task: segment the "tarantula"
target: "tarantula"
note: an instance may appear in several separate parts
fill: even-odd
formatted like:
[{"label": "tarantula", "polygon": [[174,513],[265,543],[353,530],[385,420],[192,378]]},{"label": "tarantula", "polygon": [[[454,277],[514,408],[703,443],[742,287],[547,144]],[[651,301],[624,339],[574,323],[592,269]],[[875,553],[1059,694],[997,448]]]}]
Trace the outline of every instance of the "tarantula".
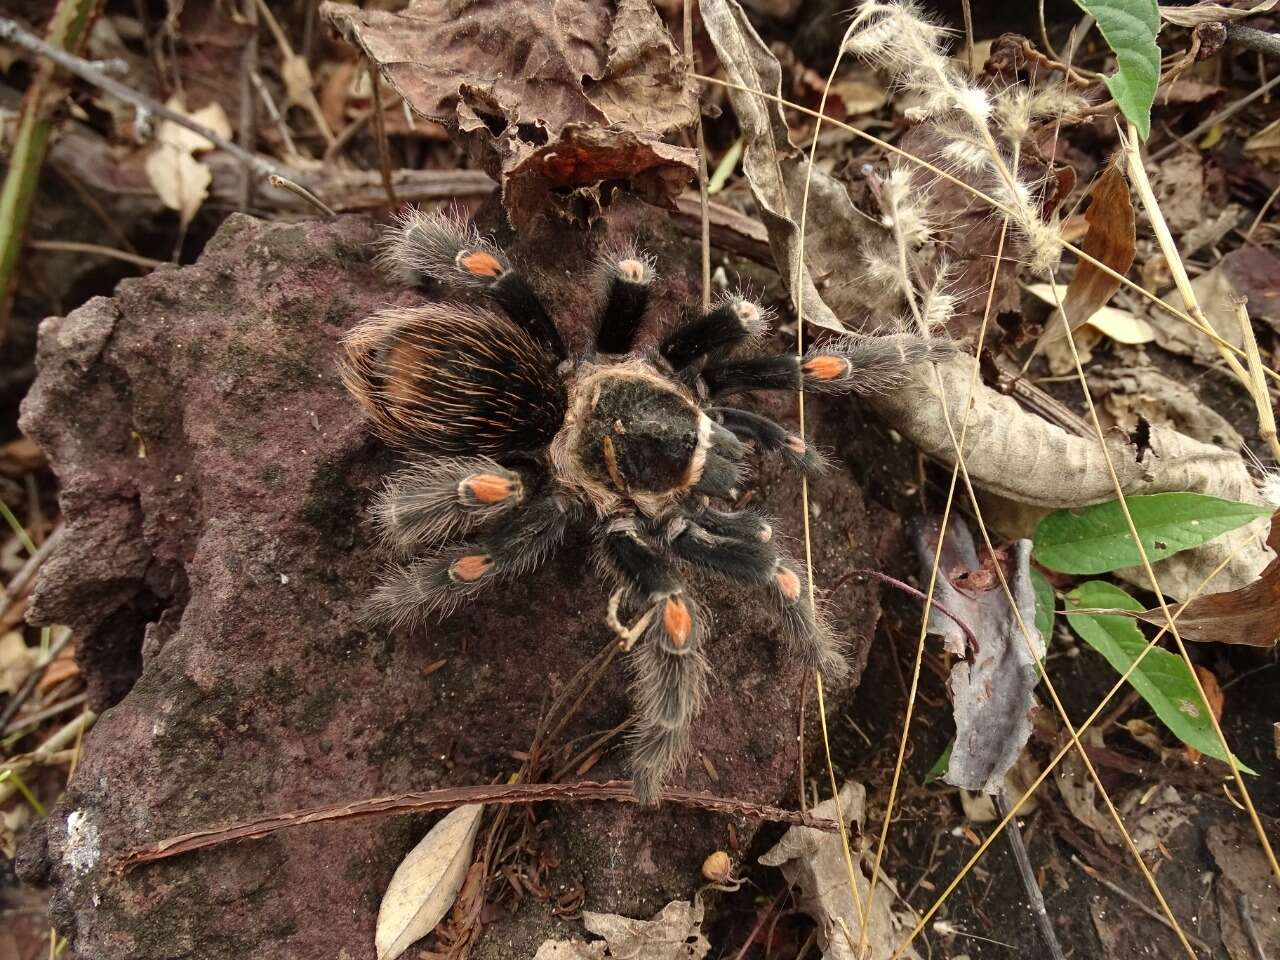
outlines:
[{"label": "tarantula", "polygon": [[[571,523],[592,522],[599,568],[614,585],[608,618],[630,652],[637,717],[631,746],[635,793],[648,804],[689,750],[691,724],[703,700],[709,668],[704,652],[707,618],[681,581],[681,566],[700,568],[763,591],[776,609],[784,635],[809,665],[834,678],[848,671],[841,644],[809,595],[806,569],[777,548],[769,522],[753,511],[731,509],[742,485],[748,444],[811,473],[824,469],[821,453],[764,415],[721,405],[725,397],[751,390],[867,391],[893,386],[912,364],[942,356],[946,343],[905,334],[838,340],[803,356],[740,357],[741,349],[767,329],[766,311],[743,296],[728,296],[707,312],[677,326],[652,353],[631,352],[655,280],[652,260],[632,250],[600,259],[599,270],[606,295],[593,346],[584,356],[570,356],[548,310],[503,251],[456,218],[411,211],[384,240],[383,260],[416,284],[429,280],[478,293],[471,301],[386,309],[359,323],[345,339],[344,382],[366,412],[377,435],[408,454],[408,466],[391,476],[371,509],[381,538],[404,561],[391,567],[365,610],[369,620],[399,626],[451,612],[493,584],[533,570],[559,545]],[[625,626],[618,615],[624,605],[636,621]]]}]

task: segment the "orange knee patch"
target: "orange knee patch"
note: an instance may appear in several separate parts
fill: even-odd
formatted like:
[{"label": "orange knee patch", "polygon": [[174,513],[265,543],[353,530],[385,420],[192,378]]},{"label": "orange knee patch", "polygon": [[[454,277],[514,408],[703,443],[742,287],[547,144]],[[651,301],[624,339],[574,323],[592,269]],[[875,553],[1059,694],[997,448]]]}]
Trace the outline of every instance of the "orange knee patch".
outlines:
[{"label": "orange knee patch", "polygon": [[665,631],[670,638],[674,646],[678,648],[683,647],[688,641],[693,625],[692,616],[687,605],[679,597],[669,597],[665,602],[663,621]]},{"label": "orange knee patch", "polygon": [[456,261],[460,269],[476,276],[497,277],[503,273],[502,265],[494,256],[484,251],[462,251]]},{"label": "orange knee patch", "polygon": [[452,580],[466,582],[473,582],[484,576],[489,570],[492,565],[492,560],[487,554],[467,555],[454,562],[448,570]]},{"label": "orange knee patch", "polygon": [[803,456],[807,450],[807,446],[804,440],[795,435],[790,435],[785,442],[786,446],[790,451],[799,456]]},{"label": "orange knee patch", "polygon": [[780,591],[788,601],[795,602],[800,597],[801,584],[800,579],[794,571],[781,565],[775,573],[776,582]]},{"label": "orange knee patch", "polygon": [[495,474],[481,473],[466,478],[463,482],[464,491],[477,502],[485,504],[491,504],[503,501],[518,495],[520,486],[517,482]]},{"label": "orange knee patch", "polygon": [[813,379],[826,382],[844,378],[849,373],[849,363],[844,357],[830,355],[819,355],[811,358],[803,364],[804,373]]}]

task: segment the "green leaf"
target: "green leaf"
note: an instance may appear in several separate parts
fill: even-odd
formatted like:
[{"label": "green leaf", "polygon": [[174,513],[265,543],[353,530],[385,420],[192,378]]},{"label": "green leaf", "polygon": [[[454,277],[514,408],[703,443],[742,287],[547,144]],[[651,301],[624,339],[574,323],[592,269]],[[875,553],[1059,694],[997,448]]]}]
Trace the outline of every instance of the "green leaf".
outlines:
[{"label": "green leaf", "polygon": [[[1076,574],[1098,574],[1141,564],[1141,556],[1131,538],[1119,501],[1111,501],[1078,511],[1058,510],[1043,518],[1034,535],[1033,555],[1040,564],[1054,571]],[[1194,493],[1161,493],[1127,498],[1130,512],[1148,557],[1153,562],[1199,545],[1272,512],[1270,507],[1234,502]]]},{"label": "green leaf", "polygon": [[[1191,672],[1182,658],[1157,646],[1146,654],[1128,680],[1162,721],[1182,742],[1206,755],[1226,761],[1226,755],[1214,729],[1208,706],[1201,697]],[[1142,611],[1144,607],[1117,586],[1101,581],[1087,581],[1066,595],[1068,624],[1078,636],[1106,659],[1117,672],[1123,674],[1148,644],[1135,620],[1127,617],[1073,613],[1072,608],[1106,608]],[[1244,772],[1255,773],[1237,758],[1236,763]]]},{"label": "green leaf", "polygon": [[1100,31],[1117,58],[1117,72],[1104,78],[1107,87],[1126,117],[1134,124],[1143,140],[1148,137],[1150,129],[1150,115],[1160,75],[1161,52],[1155,40],[1161,25],[1157,0],[1076,0],[1077,5],[1095,18]]},{"label": "green leaf", "polygon": [[952,752],[954,745],[954,739],[948,743],[944,751],[926,774],[924,780],[926,784],[930,783],[945,776],[948,771]]},{"label": "green leaf", "polygon": [[1045,648],[1047,652],[1051,640],[1055,615],[1055,595],[1053,587],[1044,576],[1037,569],[1031,568],[1029,572],[1035,598],[1035,625],[1041,634]]}]

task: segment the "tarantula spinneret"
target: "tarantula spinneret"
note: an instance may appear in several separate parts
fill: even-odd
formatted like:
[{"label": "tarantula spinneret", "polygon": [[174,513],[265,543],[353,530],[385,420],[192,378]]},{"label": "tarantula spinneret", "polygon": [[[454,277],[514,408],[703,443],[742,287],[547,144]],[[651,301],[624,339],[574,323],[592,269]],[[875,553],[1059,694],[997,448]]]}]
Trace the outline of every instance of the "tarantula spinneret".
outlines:
[{"label": "tarantula spinneret", "polygon": [[[848,671],[841,644],[809,596],[805,567],[779,551],[767,520],[753,511],[735,509],[749,445],[811,473],[825,467],[821,454],[766,416],[722,405],[733,394],[757,390],[842,392],[884,389],[902,380],[910,365],[942,356],[950,345],[906,334],[835,341],[801,356],[741,357],[741,352],[767,328],[765,312],[750,300],[732,296],[674,329],[651,354],[631,351],[655,281],[651,261],[634,251],[600,260],[605,299],[592,350],[571,358],[549,312],[503,252],[457,219],[410,211],[385,240],[384,261],[414,283],[431,280],[478,293],[472,300],[384,310],[358,324],[347,336],[344,380],[382,439],[406,452],[408,466],[391,477],[372,508],[381,537],[398,556],[366,608],[369,619],[398,626],[449,613],[497,582],[531,571],[559,545],[571,523],[592,523],[599,568],[614,585],[608,617],[630,651],[636,715],[632,760],[636,794],[653,803],[669,773],[686,758],[710,670],[705,655],[707,618],[681,580],[681,567],[701,568],[763,592],[776,610],[783,635],[808,665],[833,678]],[[623,609],[636,620],[626,627],[618,619]]]}]

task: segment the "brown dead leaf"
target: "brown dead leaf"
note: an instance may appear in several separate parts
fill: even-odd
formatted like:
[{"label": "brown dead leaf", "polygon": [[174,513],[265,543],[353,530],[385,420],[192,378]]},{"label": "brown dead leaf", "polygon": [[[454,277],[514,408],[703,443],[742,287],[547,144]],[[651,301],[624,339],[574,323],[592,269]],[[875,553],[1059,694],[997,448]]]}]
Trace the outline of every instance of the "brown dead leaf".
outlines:
[{"label": "brown dead leaf", "polygon": [[41,469],[46,465],[45,456],[32,440],[26,437],[20,437],[0,447],[0,472],[10,476],[16,476]]},{"label": "brown dead leaf", "polygon": [[[824,960],[854,960],[861,932],[859,914],[849,884],[849,877],[840,835],[798,826],[789,828],[778,843],[758,859],[762,865],[780,867],[789,884],[799,887],[798,908],[814,919]],[[901,902],[894,882],[882,873],[878,893],[867,919],[867,960],[887,960],[895,951],[917,919],[913,910]],[[850,781],[839,792],[839,811],[846,821],[857,825],[860,836],[867,801],[864,785]],[[855,865],[854,876],[861,904],[868,904],[869,885],[866,874],[871,870],[871,858],[864,849],[854,850]],[[834,819],[837,811],[836,798],[829,798],[812,809],[813,816]],[[901,957],[920,960],[914,947],[908,947]]]},{"label": "brown dead leaf", "polygon": [[[1224,695],[1216,676],[1211,670],[1200,665],[1193,665],[1196,674],[1204,691],[1207,703],[1215,719],[1220,723],[1224,702]],[[1198,763],[1202,755],[1197,749],[1187,746],[1186,751],[1187,758],[1193,763]]]},{"label": "brown dead leaf", "polygon": [[42,693],[52,689],[63,682],[79,675],[79,666],[75,658],[74,648],[69,645],[60,652],[57,658],[52,661],[45,670],[37,686],[37,690]]},{"label": "brown dead leaf", "polygon": [[[1133,262],[1136,248],[1135,215],[1121,161],[1118,154],[1106,168],[1089,193],[1090,203],[1084,215],[1089,228],[1082,244],[1083,251],[1121,275],[1126,274]],[[1090,262],[1081,259],[1070,281],[1063,302],[1062,311],[1071,329],[1075,330],[1108,303],[1120,285],[1120,281]],[[1056,326],[1061,336],[1061,324],[1050,325],[1051,332]]]},{"label": "brown dead leaf", "polygon": [[583,921],[587,931],[604,939],[587,943],[581,940],[546,940],[537,951],[533,960],[603,960],[608,957],[631,960],[702,960],[712,947],[701,931],[704,909],[700,898],[695,897],[693,901],[672,901],[650,920],[637,920],[618,915],[583,911]]},{"label": "brown dead leaf", "polygon": [[[1275,647],[1280,639],[1280,555],[1262,571],[1257,580],[1236,590],[1199,596],[1189,602],[1177,619],[1178,632],[1183,638],[1205,642],[1219,642],[1260,647]],[[1280,510],[1272,518],[1268,546],[1280,554]],[[1159,626],[1166,622],[1163,612],[1156,607],[1139,615],[1142,619]]]},{"label": "brown dead leaf", "polygon": [[1276,120],[1249,138],[1246,142],[1244,148],[1246,154],[1262,163],[1273,164],[1280,160],[1280,120]]},{"label": "brown dead leaf", "polygon": [[1194,439],[1226,449],[1241,449],[1244,441],[1231,424],[1204,402],[1191,383],[1171,379],[1153,366],[1117,368],[1090,379],[1096,390],[1105,391],[1103,407],[1115,426],[1131,436],[1138,428],[1140,418],[1151,424],[1174,429]]},{"label": "brown dead leaf", "polygon": [[1242,904],[1249,912],[1263,957],[1280,957],[1280,890],[1271,874],[1264,854],[1252,833],[1233,824],[1216,824],[1207,828],[1206,843],[1220,873],[1216,880],[1222,940],[1232,960],[1256,960],[1259,955],[1251,945],[1240,916]]},{"label": "brown dead leaf", "polygon": [[[549,191],[593,187],[601,180],[642,181],[638,190],[649,199],[665,200],[682,191],[696,170],[695,151],[663,142],[663,138],[696,120],[696,100],[684,84],[683,60],[649,0],[621,0],[615,13],[601,0],[501,0],[471,7],[463,18],[448,0],[416,0],[397,13],[336,3],[322,3],[321,14],[378,66],[386,80],[418,115],[446,124],[482,159],[488,172],[502,183],[509,218],[518,226],[527,222],[549,198]],[[567,162],[555,163],[555,152],[563,147],[573,153]],[[583,152],[598,149],[603,154],[588,159]]]},{"label": "brown dead leaf", "polygon": [[[207,196],[213,175],[208,167],[195,158],[195,154],[213,149],[213,143],[185,127],[166,120],[160,125],[156,138],[156,145],[146,158],[145,167],[147,178],[165,206],[178,212],[183,226],[189,223]],[[195,112],[186,111],[182,98],[175,96],[166,104],[169,108],[181,113],[213,132],[229,139],[233,134],[222,106],[215,101]]]},{"label": "brown dead leaf", "polygon": [[0,636],[0,693],[11,694],[16,692],[37,662],[39,657],[39,651],[28,647],[20,631],[11,631]]},{"label": "brown dead leaf", "polygon": [[1160,209],[1173,233],[1179,236],[1203,222],[1206,208],[1204,161],[1198,153],[1188,151],[1178,153],[1164,160],[1151,176],[1151,187],[1157,198]]}]

